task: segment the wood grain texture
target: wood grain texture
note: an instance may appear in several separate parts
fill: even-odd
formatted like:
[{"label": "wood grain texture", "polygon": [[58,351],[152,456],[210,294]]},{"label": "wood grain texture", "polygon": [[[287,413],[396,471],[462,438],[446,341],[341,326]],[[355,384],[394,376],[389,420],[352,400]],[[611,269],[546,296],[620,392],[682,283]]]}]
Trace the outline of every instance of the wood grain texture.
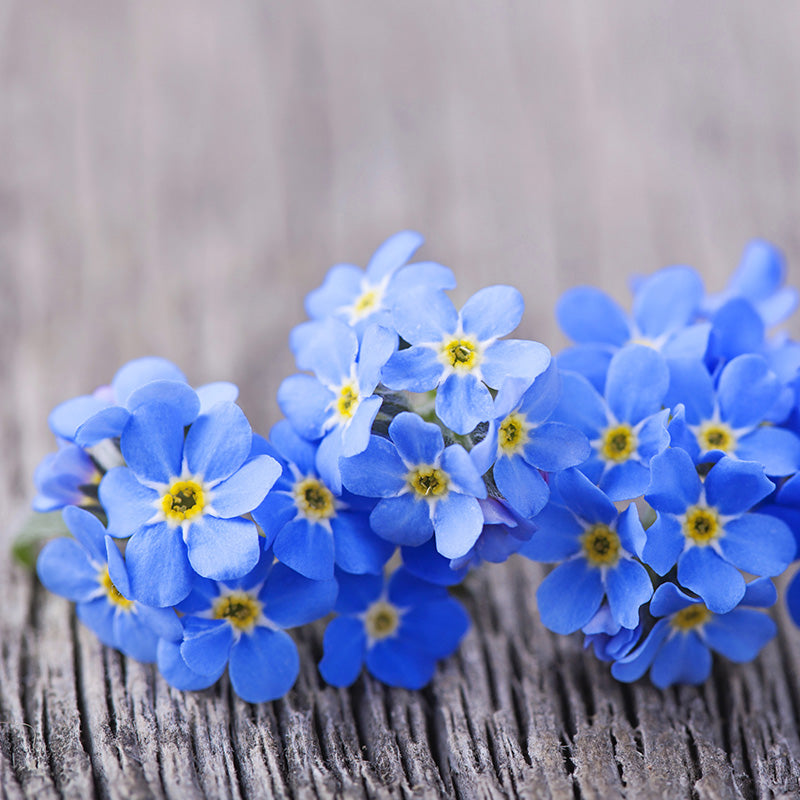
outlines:
[{"label": "wood grain texture", "polygon": [[[528,300],[521,333],[561,347],[552,307],[563,288],[593,282],[627,303],[626,276],[678,262],[696,265],[712,289],[720,288],[749,236],[762,235],[786,249],[793,281],[798,282],[800,173],[798,6],[793,3],[708,2],[697,8],[666,2],[376,2],[218,3],[213,0],[0,2],[0,540],[4,553],[32,498],[32,468],[53,445],[45,424],[51,406],[106,381],[125,359],[156,352],[182,365],[193,383],[230,378],[242,387],[241,402],[256,429],[265,432],[278,417],[274,391],[293,366],[285,338],[303,314],[302,298],[336,261],[363,263],[382,238],[407,226],[427,234],[424,256],[449,264],[459,277],[458,301],[490,282],[515,283]],[[475,628],[422,693],[388,689],[365,677],[347,691],[324,686],[317,674],[322,628],[313,626],[298,636],[304,665],[297,687],[282,701],[252,707],[234,697],[226,682],[198,695],[175,692],[147,667],[105,649],[74,620],[69,603],[48,595],[26,574],[0,558],[0,793],[5,797],[318,797],[786,798],[800,796],[800,637],[779,608],[780,635],[752,665],[719,664],[705,686],[660,692],[647,684],[620,685],[571,638],[553,637],[538,622],[533,591],[541,568],[518,560],[474,574],[463,589]]]}]

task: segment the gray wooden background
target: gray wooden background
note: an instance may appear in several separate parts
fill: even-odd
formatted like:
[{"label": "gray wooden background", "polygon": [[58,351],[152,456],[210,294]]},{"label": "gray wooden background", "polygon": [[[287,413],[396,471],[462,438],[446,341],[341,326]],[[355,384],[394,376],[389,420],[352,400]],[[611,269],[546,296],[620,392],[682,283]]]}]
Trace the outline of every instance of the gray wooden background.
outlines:
[{"label": "gray wooden background", "polygon": [[[278,416],[274,391],[293,368],[286,335],[303,316],[302,298],[338,260],[363,263],[388,234],[409,226],[427,235],[423,256],[451,265],[459,277],[458,301],[490,282],[514,283],[528,298],[522,333],[561,348],[552,308],[562,289],[592,281],[627,302],[626,276],[678,262],[696,265],[712,288],[720,288],[749,237],[761,234],[785,248],[795,282],[800,276],[800,111],[800,8],[795,2],[544,2],[319,0],[312,2],[0,0],[0,544],[3,554],[28,509],[34,465],[53,447],[45,416],[55,403],[106,382],[124,360],[152,352],[176,360],[194,383],[231,378],[254,426],[265,433]],[[621,687],[570,638],[552,637],[537,622],[533,590],[539,567],[521,562],[484,570],[466,588],[476,627],[429,688],[417,693],[386,689],[366,678],[346,692],[323,686],[313,665],[321,650],[319,627],[300,636],[305,666],[295,691],[279,702],[252,707],[234,698],[226,683],[195,696],[170,690],[152,669],[105,650],[73,620],[69,603],[49,596],[3,555],[0,559],[0,793],[4,797],[350,797],[763,798],[800,796],[800,638],[779,608],[780,636],[753,665],[719,665],[707,685],[660,692],[645,682]]]}]

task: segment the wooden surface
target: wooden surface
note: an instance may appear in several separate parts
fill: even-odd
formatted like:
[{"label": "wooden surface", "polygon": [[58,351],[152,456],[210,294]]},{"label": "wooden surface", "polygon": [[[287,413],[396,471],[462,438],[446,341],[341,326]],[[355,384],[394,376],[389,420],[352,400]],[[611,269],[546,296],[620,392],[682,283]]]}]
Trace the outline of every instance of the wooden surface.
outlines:
[{"label": "wooden surface", "polygon": [[[592,281],[627,302],[626,276],[680,261],[698,266],[711,288],[719,289],[749,236],[763,235],[786,249],[794,282],[800,278],[799,9],[796,3],[484,2],[219,2],[212,0],[145,2],[0,0],[0,545],[4,553],[31,500],[33,467],[53,446],[45,416],[55,403],[106,382],[124,360],[151,352],[172,358],[196,384],[224,377],[242,386],[241,402],[257,430],[265,432],[278,417],[274,391],[292,368],[287,333],[303,317],[302,298],[336,261],[364,262],[381,239],[401,228],[417,228],[429,238],[422,255],[449,264],[459,276],[458,301],[490,282],[514,283],[528,299],[522,333],[561,348],[551,308],[563,288]],[[322,630],[313,627],[300,636],[304,666],[297,688],[280,702],[251,707],[234,698],[226,682],[207,692],[185,695],[169,689],[153,670],[106,650],[74,620],[69,603],[48,595],[26,574],[0,557],[0,793],[4,797],[327,797],[784,798],[800,796],[800,638],[779,608],[780,637],[750,666],[719,665],[707,685],[660,692],[645,682],[622,687],[571,638],[550,636],[537,621],[533,590],[540,568],[522,561],[484,570],[464,587],[475,628],[428,689],[416,693],[387,689],[364,677],[348,692],[324,686],[315,670]]]}]

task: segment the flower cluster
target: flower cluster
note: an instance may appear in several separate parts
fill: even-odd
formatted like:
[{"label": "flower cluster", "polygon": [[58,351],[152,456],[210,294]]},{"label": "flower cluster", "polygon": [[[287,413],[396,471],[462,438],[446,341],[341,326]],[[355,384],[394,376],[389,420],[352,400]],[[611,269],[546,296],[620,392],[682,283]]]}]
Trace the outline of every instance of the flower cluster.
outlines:
[{"label": "flower cluster", "polygon": [[[596,288],[568,290],[557,307],[558,322],[574,343],[556,360],[540,342],[511,337],[523,317],[523,299],[515,288],[499,285],[481,289],[458,310],[445,292],[455,287],[453,273],[438,263],[412,260],[423,239],[414,232],[400,232],[381,245],[365,268],[338,264],[305,302],[309,318],[291,332],[290,343],[299,371],[282,382],[277,400],[284,417],[265,439],[252,431],[229,382],[192,388],[177,367],[160,358],[143,358],[125,365],[107,386],[59,405],[49,417],[59,448],[36,469],[36,511],[62,511],[70,536],[49,541],[38,558],[37,571],[45,587],[76,602],[78,616],[104,642],[141,661],[156,662],[165,679],[179,689],[208,688],[227,670],[234,690],[250,703],[276,699],[291,689],[299,670],[298,652],[288,629],[327,618],[320,672],[331,685],[349,686],[364,669],[386,684],[414,689],[429,682],[439,661],[455,651],[470,625],[465,610],[449,591],[484,561],[502,562],[515,553],[554,566],[535,592],[542,622],[556,633],[584,632],[585,642],[621,681],[636,680],[648,670],[656,686],[705,680],[715,651],[737,662],[753,658],[776,630],[765,609],[777,599],[772,581],[795,560],[800,517],[800,345],[771,329],[793,312],[798,294],[785,286],[782,257],[765,242],[752,242],[726,290],[708,295],[697,272],[672,266],[635,282],[631,315]],[[800,578],[788,590],[789,609],[800,625]]]}]

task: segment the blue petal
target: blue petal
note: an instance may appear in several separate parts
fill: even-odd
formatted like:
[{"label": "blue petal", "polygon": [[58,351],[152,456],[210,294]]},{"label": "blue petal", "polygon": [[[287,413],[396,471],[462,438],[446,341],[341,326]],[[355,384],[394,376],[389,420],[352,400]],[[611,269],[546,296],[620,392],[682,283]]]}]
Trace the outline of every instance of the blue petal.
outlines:
[{"label": "blue petal", "polygon": [[233,628],[228,621],[221,619],[207,619],[187,616],[184,621],[185,632],[183,641],[180,647],[180,654],[187,666],[193,671],[202,675],[219,675],[227,663],[234,640]]},{"label": "blue petal", "polygon": [[305,345],[297,357],[298,366],[302,369],[312,371],[324,385],[331,387],[338,386],[350,378],[352,367],[355,363],[358,351],[358,339],[354,331],[344,321],[332,317],[321,322],[315,327],[314,334]]},{"label": "blue petal", "polygon": [[262,547],[271,547],[277,534],[283,527],[297,516],[297,507],[292,497],[284,493],[268,494],[264,500],[252,513],[253,519],[264,530],[265,538]]},{"label": "blue petal", "polygon": [[774,583],[768,578],[759,578],[748,582],[745,593],[740,605],[764,608],[774,605],[777,600],[777,593]]},{"label": "blue petal", "polygon": [[655,522],[646,531],[647,540],[642,552],[642,558],[645,563],[652,567],[657,574],[664,575],[674,566],[685,545],[685,539],[680,522],[674,517],[660,512]]},{"label": "blue petal", "polygon": [[71,601],[84,601],[99,589],[98,569],[89,562],[86,551],[74,540],[64,537],[49,541],[39,554],[36,565],[37,573],[43,585],[50,591]]},{"label": "blue petal", "polygon": [[413,642],[415,646],[437,659],[448,657],[457,649],[463,637],[468,631],[470,623],[469,617],[460,603],[449,597],[437,602],[431,602],[411,608],[402,616],[398,636]]},{"label": "blue petal", "polygon": [[143,485],[139,482],[132,470],[126,467],[118,467],[109,471],[103,478],[99,487],[99,497],[108,517],[108,533],[117,537],[124,538],[130,536],[156,514],[159,493]]},{"label": "blue petal", "polygon": [[613,664],[611,668],[612,675],[618,680],[625,682],[633,682],[643,676],[654,660],[665,639],[670,632],[670,623],[666,620],[659,620],[652,629],[643,643],[637,648]]},{"label": "blue petal", "polygon": [[624,549],[640,558],[641,558],[647,535],[642,525],[638,510],[635,503],[632,503],[620,514],[617,526],[617,531]]},{"label": "blue petal", "polygon": [[183,634],[183,627],[180,619],[173,608],[154,608],[136,603],[136,613],[141,623],[155,634],[159,638],[175,642],[181,641]]},{"label": "blue petal", "polygon": [[184,425],[177,410],[159,403],[138,407],[132,414],[122,433],[120,446],[122,454],[127,464],[140,478],[161,483],[167,483],[181,474],[184,440]]},{"label": "blue petal", "polygon": [[633,560],[622,558],[615,569],[609,569],[606,577],[605,588],[613,618],[622,626],[631,629],[635,628],[639,622],[639,607],[651,599],[653,589],[651,581],[645,568]]},{"label": "blue petal", "polygon": [[306,475],[314,473],[316,446],[300,435],[287,420],[281,420],[273,426],[270,432],[269,444],[275,448],[283,459],[296,465],[301,474]]},{"label": "blue petal", "polygon": [[121,406],[110,406],[100,410],[86,420],[83,424],[79,425],[74,434],[75,442],[82,447],[89,447],[107,438],[119,437],[129,418],[130,414],[128,410]]},{"label": "blue petal", "polygon": [[313,580],[301,575],[284,564],[278,563],[273,568],[259,596],[264,603],[264,614],[269,620],[283,628],[291,628],[312,622],[325,616],[333,610],[337,595],[338,587],[337,582],[333,578],[324,580]]},{"label": "blue petal", "polygon": [[752,426],[762,422],[780,394],[780,383],[762,356],[747,353],[736,358],[726,365],[720,376],[718,388],[718,397],[722,418],[735,428]]},{"label": "blue petal", "polygon": [[550,502],[545,508],[533,521],[537,528],[530,540],[525,543],[519,552],[532,560],[552,563],[560,561],[579,552],[581,548],[580,537],[585,529],[567,509]]},{"label": "blue petal", "polygon": [[[561,376],[555,359],[551,358],[549,365],[524,392],[519,403],[519,409],[527,418],[530,423],[538,424],[547,420],[555,410],[561,397],[562,389]],[[496,407],[498,407],[502,393],[502,387],[496,398]],[[504,413],[510,412],[514,406],[509,406]]]},{"label": "blue petal", "polygon": [[396,544],[415,546],[422,544],[432,536],[434,530],[428,503],[410,494],[405,494],[399,497],[380,500],[370,515],[370,523],[374,531],[383,538]]},{"label": "blue petal", "polygon": [[701,484],[691,457],[683,450],[676,448],[669,448],[652,459],[650,463],[651,481],[645,495],[646,501],[657,510],[674,514],[682,514],[688,506],[695,504],[700,496]]},{"label": "blue petal", "polygon": [[199,387],[195,390],[200,403],[199,413],[204,413],[219,402],[234,402],[238,399],[239,391],[238,387],[234,384],[226,381],[217,381]]},{"label": "blue petal", "polygon": [[110,580],[123,597],[127,599],[132,599],[132,592],[126,565],[123,556],[118,547],[115,540],[109,536],[105,536],[105,558]]},{"label": "blue petal", "polygon": [[394,331],[378,325],[370,325],[364,332],[359,350],[357,369],[358,382],[361,392],[367,394],[371,394],[380,381],[382,368],[397,348],[398,342],[398,336]]},{"label": "blue petal", "polygon": [[556,314],[559,325],[566,335],[576,342],[585,343],[601,342],[621,346],[630,338],[630,328],[626,315],[619,305],[605,293],[593,287],[576,287],[565,292],[558,301],[556,308]]},{"label": "blue petal", "polygon": [[486,486],[465,449],[460,444],[453,444],[444,449],[441,460],[441,467],[450,476],[450,489],[465,494],[484,499],[487,493]]},{"label": "blue petal", "polygon": [[180,644],[162,639],[157,644],[157,659],[158,669],[162,677],[173,687],[182,691],[189,691],[206,689],[218,680],[224,670],[225,664],[218,674],[207,676],[195,672],[188,667],[180,654]]},{"label": "blue petal", "polygon": [[693,630],[683,634],[677,634],[664,645],[655,658],[651,672],[651,680],[657,687],[664,689],[675,683],[684,683],[696,685],[704,682],[710,674],[711,666],[711,653]]},{"label": "blue petal", "polygon": [[173,364],[165,359],[158,357],[143,357],[129,362],[119,369],[112,381],[112,385],[118,404],[125,405],[131,394],[137,389],[153,381],[162,380],[186,383],[186,379],[182,372]]},{"label": "blue petal", "polygon": [[792,475],[800,469],[800,438],[793,432],[785,429],[768,426],[757,428],[739,440],[734,454],[739,458],[746,461],[756,461],[762,464],[767,475],[779,477]]},{"label": "blue petal", "polygon": [[558,471],[581,464],[588,458],[592,451],[589,441],[585,434],[573,426],[557,422],[546,422],[531,432],[531,438],[524,448],[524,458],[531,465],[547,471]]},{"label": "blue petal", "polygon": [[757,576],[776,576],[781,574],[794,559],[796,547],[794,536],[790,529],[782,520],[767,514],[748,513],[725,524],[725,533],[719,541],[719,547],[726,559],[740,569]]},{"label": "blue petal", "polygon": [[329,409],[336,396],[317,379],[309,375],[298,374],[288,377],[280,384],[277,395],[277,401],[280,408],[297,431],[307,439],[313,440],[321,437],[327,420],[330,415]]},{"label": "blue petal", "polygon": [[436,546],[439,553],[447,558],[458,558],[466,554],[478,539],[483,527],[483,514],[476,498],[452,492],[436,503],[433,518],[433,524],[435,531]]},{"label": "blue petal", "polygon": [[511,286],[497,285],[484,288],[473,295],[464,305],[461,312],[461,319],[465,333],[474,335],[479,341],[505,336],[518,326],[524,311],[524,300],[519,291]]},{"label": "blue petal", "polygon": [[204,481],[211,482],[221,481],[229,477],[240,468],[248,456],[251,448],[252,430],[242,410],[235,403],[219,403],[196,420],[187,433],[185,447],[185,458],[190,471],[194,474],[203,476]]},{"label": "blue petal", "polygon": [[360,674],[366,649],[366,637],[363,623],[356,618],[345,616],[336,618],[329,623],[325,631],[323,642],[324,655],[319,664],[320,673],[326,682],[332,685],[342,687],[350,686]]},{"label": "blue petal", "polygon": [[673,266],[660,270],[644,282],[636,294],[633,305],[633,315],[641,332],[646,336],[656,338],[665,333],[682,328],[693,320],[704,294],[703,282],[698,273],[689,267]]},{"label": "blue petal", "polygon": [[706,546],[692,546],[678,559],[678,579],[681,584],[701,597],[709,609],[715,613],[726,613],[736,606],[744,596],[745,588],[745,581],[738,569],[724,560],[712,549]]},{"label": "blue petal", "polygon": [[472,431],[479,423],[489,420],[492,415],[492,398],[487,387],[472,374],[451,374],[439,388],[436,396],[435,407],[437,415],[453,431],[459,434],[466,434]]},{"label": "blue petal", "polygon": [[558,360],[561,371],[576,373],[586,379],[599,394],[603,394],[608,367],[611,359],[616,350],[612,345],[598,344],[581,344],[566,348],[559,353]]},{"label": "blue petal", "polygon": [[388,291],[394,296],[400,296],[415,289],[424,288],[431,291],[452,289],[456,287],[456,281],[452,270],[438,263],[429,261],[405,265],[395,273],[390,282]]},{"label": "blue petal", "polygon": [[614,465],[603,474],[599,483],[599,487],[613,502],[633,499],[641,496],[647,488],[650,480],[650,472],[648,468],[637,461],[630,460],[623,463]]},{"label": "blue petal", "polygon": [[435,659],[414,646],[412,642],[393,637],[376,642],[367,652],[366,659],[367,669],[372,675],[388,685],[414,690],[420,689],[432,679],[436,664]]},{"label": "blue petal", "polygon": [[433,584],[414,575],[406,569],[400,568],[394,572],[389,580],[387,593],[389,601],[400,608],[408,608],[444,600],[449,596],[447,589],[441,585]]},{"label": "blue petal", "polygon": [[562,372],[562,383],[563,387],[562,398],[552,417],[553,421],[559,421],[573,426],[579,429],[591,439],[596,437],[599,431],[606,427],[607,423],[606,405],[602,397],[584,377],[575,373]]},{"label": "blue petal", "polygon": [[425,422],[419,415],[409,412],[402,412],[396,416],[389,427],[389,434],[397,449],[399,455],[408,466],[427,465],[432,465],[436,463],[444,448],[443,436],[440,428],[436,424]]},{"label": "blue petal", "polygon": [[[335,428],[321,441],[316,453],[315,464],[317,473],[334,494],[339,495],[342,491],[342,483],[340,469],[340,460],[342,456],[343,445],[341,428]],[[370,436],[367,430],[367,442]]]},{"label": "blue petal", "polygon": [[716,507],[724,515],[738,515],[748,510],[771,493],[775,485],[765,476],[763,466],[754,462],[743,462],[724,456],[709,472],[705,481],[706,496],[709,504]]},{"label": "blue petal", "polygon": [[703,322],[691,325],[683,329],[674,332],[659,350],[667,360],[687,358],[702,360],[707,352],[712,327],[710,322]]},{"label": "blue petal", "polygon": [[94,632],[98,639],[107,646],[117,649],[118,645],[114,632],[114,622],[117,606],[109,603],[107,597],[103,596],[87,602],[79,602],[76,607],[76,613],[81,622]]},{"label": "blue petal", "polygon": [[670,444],[670,433],[666,427],[669,420],[670,410],[666,408],[645,419],[638,432],[638,441],[637,452],[642,462],[649,465],[651,458],[666,449]]},{"label": "blue petal", "polygon": [[486,348],[481,365],[481,374],[486,384],[493,388],[499,388],[508,377],[533,380],[544,372],[550,363],[551,357],[549,349],[540,342],[515,339],[506,339],[495,342]]},{"label": "blue petal", "polygon": [[345,487],[354,493],[369,497],[390,497],[398,494],[405,486],[407,468],[400,457],[395,446],[387,440],[377,436],[371,436],[369,444],[363,452],[341,461],[340,466],[342,481]]},{"label": "blue petal", "polygon": [[610,524],[617,516],[616,508],[606,495],[578,470],[573,468],[560,472],[556,477],[556,485],[567,505],[575,514],[590,523],[597,523]]},{"label": "blue petal", "polygon": [[73,442],[78,428],[94,415],[110,405],[110,401],[94,395],[84,395],[65,401],[54,408],[48,418],[49,427],[57,437]]},{"label": "blue petal", "polygon": [[436,388],[440,382],[444,369],[444,365],[438,358],[435,351],[429,347],[423,346],[418,346],[395,352],[384,366],[381,374],[382,382],[391,389],[404,389],[416,392],[428,391]]},{"label": "blue petal", "polygon": [[549,629],[557,633],[566,634],[574,632],[590,621],[599,608],[604,595],[604,589],[600,570],[588,567],[584,559],[577,558],[558,565],[541,583],[536,594],[541,621]]},{"label": "blue petal", "polygon": [[215,486],[212,492],[211,503],[216,515],[225,518],[239,516],[250,512],[260,504],[281,473],[281,468],[276,460],[263,454],[251,459],[245,463],[232,476]]},{"label": "blue petal", "polygon": [[412,345],[439,342],[446,336],[455,332],[458,322],[458,314],[451,300],[441,292],[431,292],[424,288],[402,295],[393,307],[393,319],[395,328],[401,337]]},{"label": "blue petal", "polygon": [[509,458],[504,456],[499,458],[495,464],[493,473],[497,487],[510,504],[523,516],[531,517],[537,514],[545,507],[550,495],[549,488],[537,469],[527,464],[522,458],[517,456]]},{"label": "blue petal", "polygon": [[676,613],[691,605],[698,603],[697,599],[690,596],[680,589],[673,583],[664,583],[657,588],[650,603],[650,611],[652,615],[658,617],[671,615]]},{"label": "blue petal", "polygon": [[169,528],[166,523],[159,523],[142,530],[132,536],[128,542],[125,553],[133,598],[147,605],[158,607],[172,606],[184,599],[191,589],[191,570],[180,528]]},{"label": "blue petal", "polygon": [[273,544],[275,555],[279,560],[306,577],[316,580],[323,580],[331,578],[334,572],[334,543],[331,531],[321,525],[302,518],[298,518],[284,526],[278,533]]},{"label": "blue petal", "polygon": [[414,254],[425,240],[418,232],[407,230],[396,233],[383,242],[374,253],[370,259],[366,268],[366,273],[371,282],[376,283],[405,264]]},{"label": "blue petal", "polygon": [[800,627],[800,572],[796,572],[787,588],[786,595],[786,602],[791,617],[795,624]]},{"label": "blue petal", "polygon": [[359,574],[366,573],[378,574],[394,552],[394,546],[376,535],[370,527],[368,515],[364,512],[340,512],[331,522],[333,530],[336,564],[346,572]]},{"label": "blue petal", "polygon": [[777,627],[774,622],[766,613],[747,608],[736,608],[728,614],[714,616],[704,627],[704,636],[709,647],[735,662],[746,662],[752,660],[765,645],[776,635]]},{"label": "blue petal", "polygon": [[403,547],[402,552],[402,558],[405,569],[416,577],[429,582],[445,586],[450,586],[460,583],[466,575],[466,569],[452,569],[450,560],[440,555],[436,549],[435,540],[431,539],[427,542],[417,547]]},{"label": "blue petal", "polygon": [[669,385],[670,375],[666,362],[660,354],[651,348],[638,345],[632,345],[622,349],[612,358],[607,375],[605,393],[609,407],[618,420],[636,424],[645,417],[661,409],[662,401]]},{"label": "blue petal", "polygon": [[362,575],[352,575],[337,570],[337,579],[339,586],[339,591],[335,606],[335,612],[342,614],[358,614],[366,610],[371,603],[378,599],[384,587],[384,579],[383,575],[366,574]]},{"label": "blue petal", "polygon": [[714,411],[715,399],[713,381],[705,366],[701,361],[694,359],[671,359],[669,363],[670,379],[669,387],[664,400],[665,406],[674,408],[680,403],[684,406],[686,419],[689,424],[696,424],[704,420],[710,419]]},{"label": "blue petal", "polygon": [[106,549],[105,543],[106,529],[94,514],[74,506],[70,506],[64,509],[62,513],[63,520],[72,534],[86,550],[96,563],[101,564],[105,563]]},{"label": "blue petal", "polygon": [[[196,418],[200,411],[200,400],[197,394],[187,383],[171,380],[155,380],[135,390],[130,396],[127,402],[127,407],[130,412],[143,405],[155,402],[162,403],[171,407],[176,410],[185,426],[190,425]],[[78,431],[80,436],[86,426],[84,426]],[[119,433],[113,433],[108,435],[119,435]]]},{"label": "blue petal", "polygon": [[309,293],[305,300],[305,308],[309,316],[313,319],[319,319],[333,314],[343,307],[351,305],[361,292],[361,288],[365,275],[364,271],[354,265],[340,264],[332,267],[328,272],[321,287]]},{"label": "blue petal", "polygon": [[764,323],[756,310],[749,301],[742,298],[734,298],[723,305],[712,317],[712,329],[709,346],[709,353],[717,359],[730,360],[740,355],[760,350],[764,339]]},{"label": "blue petal", "polygon": [[342,439],[341,454],[346,458],[364,451],[367,447],[373,423],[381,407],[383,400],[381,396],[372,396],[362,400],[346,428],[342,429]]},{"label": "blue petal", "polygon": [[229,580],[241,577],[253,569],[258,562],[261,549],[257,528],[252,521],[241,518],[221,519],[205,514],[193,520],[185,537],[189,561],[193,569],[202,576],[215,580]]},{"label": "blue petal", "polygon": [[126,655],[143,663],[151,663],[156,661],[158,637],[147,626],[139,616],[132,611],[118,610],[113,622],[113,633],[118,649]]}]

